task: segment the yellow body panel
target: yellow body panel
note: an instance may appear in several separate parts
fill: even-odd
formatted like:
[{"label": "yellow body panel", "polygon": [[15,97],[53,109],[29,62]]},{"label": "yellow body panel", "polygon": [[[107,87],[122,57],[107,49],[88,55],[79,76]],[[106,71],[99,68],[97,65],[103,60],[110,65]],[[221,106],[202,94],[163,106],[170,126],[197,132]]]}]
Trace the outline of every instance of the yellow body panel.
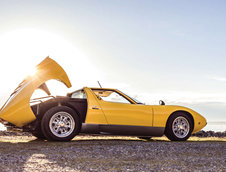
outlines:
[{"label": "yellow body panel", "polygon": [[194,120],[194,126],[193,133],[200,131],[206,124],[206,119],[196,112],[188,108],[182,107],[182,106],[164,105],[155,105],[157,106],[152,106],[153,108],[154,117],[153,124],[154,127],[165,127],[168,119],[170,115],[177,111],[182,111],[187,112],[192,115],[192,116]]},{"label": "yellow body panel", "polygon": [[40,64],[36,66],[36,70],[37,70],[36,74],[32,76],[28,76],[16,89],[12,94],[8,100],[3,106],[0,111],[0,118],[9,122],[19,127],[23,126],[27,124],[36,119],[36,118],[31,109],[30,104],[30,99],[34,91],[41,85],[45,82],[51,79],[55,79],[60,81],[64,83],[68,88],[72,86],[69,79],[66,73],[61,66],[56,63],[55,61],[48,57],[47,58],[43,60]]},{"label": "yellow body panel", "polygon": [[119,125],[127,125],[146,126],[152,126],[152,111],[151,107],[143,105],[122,103],[109,102],[102,100],[99,101],[107,120],[108,124]]},{"label": "yellow body panel", "polygon": [[[115,89],[93,88],[94,89],[109,90],[113,90],[121,94],[125,97],[131,101],[131,104],[110,102],[99,99],[97,97],[90,88],[84,88],[87,95],[88,103],[88,110],[85,123],[105,124],[105,123],[113,125],[126,125],[145,126],[162,127],[166,127],[167,121],[171,114],[178,111],[183,111],[189,113],[193,117],[194,121],[194,126],[193,133],[200,131],[206,124],[206,119],[196,112],[190,109],[181,106],[165,105],[147,105],[137,104],[131,99],[126,95],[119,91]],[[91,109],[94,107],[99,109]]]},{"label": "yellow body panel", "polygon": [[98,99],[91,89],[86,87],[85,86],[84,90],[86,94],[88,103],[87,112],[85,123],[96,124],[107,124],[107,121],[103,112],[98,101]]}]

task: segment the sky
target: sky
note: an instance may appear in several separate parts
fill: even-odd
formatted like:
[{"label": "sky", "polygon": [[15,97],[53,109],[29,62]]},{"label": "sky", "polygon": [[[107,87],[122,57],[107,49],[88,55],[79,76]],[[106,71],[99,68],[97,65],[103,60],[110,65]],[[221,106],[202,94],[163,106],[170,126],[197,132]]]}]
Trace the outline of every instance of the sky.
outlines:
[{"label": "sky", "polygon": [[29,72],[48,55],[58,62],[66,71],[71,81],[73,87],[68,90],[63,84],[53,81],[49,83],[57,94],[63,94],[80,88],[84,86],[98,87],[97,80],[101,83],[103,87],[116,88],[148,104],[157,105],[159,100],[164,100],[167,105],[182,105],[193,109],[203,115],[209,122],[226,121],[226,21],[226,1],[194,0],[186,1],[174,0],[170,1],[138,0],[109,1],[103,0],[85,0],[81,1],[71,0],[64,1],[60,0],[41,0],[37,1],[29,0],[12,0],[6,1],[0,0],[0,73],[2,81],[0,87],[0,106],[4,103],[10,94]]}]

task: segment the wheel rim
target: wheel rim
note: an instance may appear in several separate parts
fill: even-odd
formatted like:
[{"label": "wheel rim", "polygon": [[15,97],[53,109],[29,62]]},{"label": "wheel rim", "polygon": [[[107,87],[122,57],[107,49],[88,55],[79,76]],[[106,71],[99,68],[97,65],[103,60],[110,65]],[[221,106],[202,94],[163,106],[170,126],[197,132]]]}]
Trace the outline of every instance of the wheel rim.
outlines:
[{"label": "wheel rim", "polygon": [[179,116],[181,117],[177,117],[173,122],[172,128],[173,132],[174,133],[176,137],[181,138],[185,138],[188,134],[190,130],[190,125],[188,121],[185,117]]},{"label": "wheel rim", "polygon": [[60,137],[66,137],[70,135],[73,131],[75,127],[75,122],[73,118],[69,113],[65,112],[58,112],[52,116],[49,123],[49,127],[51,131],[55,136]]}]

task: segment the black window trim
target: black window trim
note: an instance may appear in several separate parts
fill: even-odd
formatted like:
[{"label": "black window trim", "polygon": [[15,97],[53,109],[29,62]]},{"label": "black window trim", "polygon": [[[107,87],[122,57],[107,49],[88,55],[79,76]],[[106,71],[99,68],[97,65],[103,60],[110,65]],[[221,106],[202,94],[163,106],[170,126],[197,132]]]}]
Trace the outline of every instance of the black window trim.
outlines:
[{"label": "black window trim", "polygon": [[[127,100],[132,104],[137,104],[131,100],[129,99],[131,98],[128,98],[122,94],[119,90],[111,89],[103,89],[99,88],[101,89],[95,88],[91,88],[92,92],[93,90],[97,90],[100,91],[98,90],[103,91],[112,91],[117,93],[123,97]],[[114,103],[118,103],[120,102],[116,102]],[[97,96],[95,93],[94,94]],[[103,98],[102,100],[104,101]]]}]

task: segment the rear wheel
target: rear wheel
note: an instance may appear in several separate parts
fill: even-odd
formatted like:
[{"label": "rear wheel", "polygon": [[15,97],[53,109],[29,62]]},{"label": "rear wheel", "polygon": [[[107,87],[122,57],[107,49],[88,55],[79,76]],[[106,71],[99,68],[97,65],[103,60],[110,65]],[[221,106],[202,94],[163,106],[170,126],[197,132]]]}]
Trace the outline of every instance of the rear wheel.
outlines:
[{"label": "rear wheel", "polygon": [[165,135],[168,136],[166,137],[172,141],[186,141],[191,135],[193,128],[193,124],[191,118],[189,116],[182,112],[178,112],[170,116],[170,118],[168,120],[165,131]]},{"label": "rear wheel", "polygon": [[32,131],[31,130],[31,134],[41,140],[42,140],[46,139],[43,133],[42,134],[41,125],[40,121],[38,125],[37,123],[37,127]]},{"label": "rear wheel", "polygon": [[50,109],[45,113],[43,118],[42,119],[41,126],[42,132],[47,139],[47,140],[60,141],[69,141],[75,137],[79,132],[81,127],[81,123],[80,122],[79,117],[76,112],[72,109],[68,107],[64,106],[57,106],[59,107],[54,107]]}]

